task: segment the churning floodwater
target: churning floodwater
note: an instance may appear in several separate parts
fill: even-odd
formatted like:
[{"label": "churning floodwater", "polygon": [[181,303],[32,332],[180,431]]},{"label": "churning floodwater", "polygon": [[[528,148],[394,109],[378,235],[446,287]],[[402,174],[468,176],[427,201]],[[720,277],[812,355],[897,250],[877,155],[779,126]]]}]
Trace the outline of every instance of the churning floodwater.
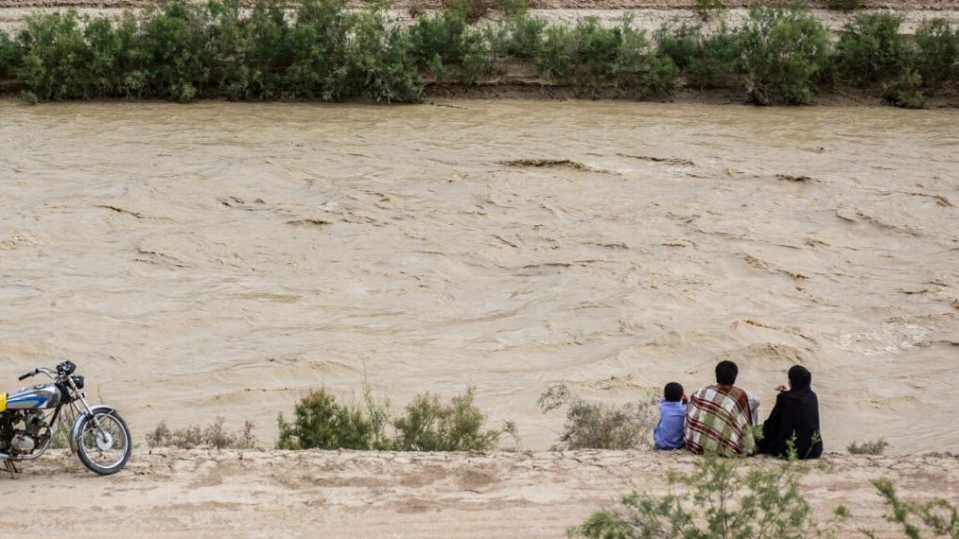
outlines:
[{"label": "churning floodwater", "polygon": [[537,410],[536,399],[550,382],[565,381],[579,395],[615,403],[645,399],[671,380],[693,389],[709,383],[717,359],[734,359],[740,366],[740,383],[770,404],[790,365],[801,362],[812,371],[821,402],[827,450],[885,436],[894,451],[957,446],[959,428],[942,418],[955,414],[959,327],[959,110],[907,111],[876,107],[773,108],[616,102],[446,101],[421,106],[120,102],[23,105],[0,100],[0,388],[13,390],[22,371],[72,358],[88,378],[89,392],[121,409],[138,436],[164,419],[172,429],[225,417],[229,428],[251,418],[267,446],[274,438],[276,413],[291,413],[295,400],[310,388],[325,387],[349,401],[361,402],[363,378],[398,409],[420,392],[454,395],[474,384],[478,402],[494,422],[515,420],[525,448],[544,449],[554,442],[565,418]]}]

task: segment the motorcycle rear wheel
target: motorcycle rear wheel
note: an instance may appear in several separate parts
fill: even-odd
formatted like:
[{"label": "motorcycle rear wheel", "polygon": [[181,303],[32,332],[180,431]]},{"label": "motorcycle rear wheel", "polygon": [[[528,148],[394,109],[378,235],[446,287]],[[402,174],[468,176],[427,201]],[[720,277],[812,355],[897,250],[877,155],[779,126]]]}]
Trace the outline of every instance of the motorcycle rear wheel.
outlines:
[{"label": "motorcycle rear wheel", "polygon": [[80,426],[77,442],[77,451],[79,459],[90,470],[101,475],[108,475],[116,473],[124,467],[132,452],[132,447],[130,431],[122,418],[114,411],[96,411],[91,415],[84,417]]}]

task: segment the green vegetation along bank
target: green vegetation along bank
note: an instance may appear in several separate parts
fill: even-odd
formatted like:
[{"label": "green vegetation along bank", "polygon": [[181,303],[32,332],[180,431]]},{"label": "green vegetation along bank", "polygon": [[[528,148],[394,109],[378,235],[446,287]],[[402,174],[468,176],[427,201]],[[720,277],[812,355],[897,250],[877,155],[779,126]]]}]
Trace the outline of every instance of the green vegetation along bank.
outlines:
[{"label": "green vegetation along bank", "polygon": [[252,9],[243,8],[238,0],[212,0],[204,6],[174,0],[116,19],[80,17],[72,10],[65,13],[34,13],[15,37],[0,32],[0,87],[29,101],[112,98],[157,98],[185,102],[201,98],[224,97],[233,100],[310,100],[339,101],[357,97],[393,103],[415,103],[435,89],[451,86],[492,85],[510,80],[510,73],[529,73],[539,86],[562,89],[579,98],[663,99],[680,89],[736,91],[747,101],[758,104],[810,104],[821,93],[851,89],[898,106],[921,107],[928,95],[954,95],[959,81],[959,31],[943,19],[927,19],[912,36],[900,33],[901,18],[891,13],[861,13],[842,28],[836,41],[807,8],[754,7],[746,22],[736,27],[720,22],[714,31],[688,24],[665,26],[650,35],[626,22],[608,29],[591,18],[574,25],[550,23],[519,11],[499,22],[472,26],[469,10],[455,7],[419,17],[408,28],[390,22],[381,6],[350,11],[342,0],[303,0],[292,10],[274,0],[259,0]]}]

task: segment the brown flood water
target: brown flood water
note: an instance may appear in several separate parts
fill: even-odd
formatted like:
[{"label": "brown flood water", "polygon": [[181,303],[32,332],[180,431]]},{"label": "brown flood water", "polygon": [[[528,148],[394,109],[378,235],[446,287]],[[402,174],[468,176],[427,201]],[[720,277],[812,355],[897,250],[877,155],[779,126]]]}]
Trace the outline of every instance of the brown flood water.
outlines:
[{"label": "brown flood water", "polygon": [[[121,408],[138,438],[164,418],[172,429],[224,417],[231,429],[252,418],[264,445],[273,445],[276,412],[290,413],[297,396],[321,385],[359,404],[363,376],[398,409],[421,391],[451,395],[475,384],[478,404],[496,421],[516,420],[525,449],[543,449],[555,442],[563,414],[542,414],[534,403],[548,383],[563,380],[582,395],[617,403],[643,399],[673,380],[692,390],[710,382],[715,361],[728,357],[740,363],[740,384],[764,399],[763,418],[788,367],[799,361],[811,369],[822,407],[826,450],[842,450],[847,443],[885,437],[895,452],[958,447],[959,368],[959,112],[875,108],[771,108],[606,102],[450,101],[420,106],[201,103],[187,106],[159,103],[54,104],[32,107],[0,100],[0,389],[13,390],[19,373],[70,358],[88,378],[89,394]],[[556,160],[555,166],[530,166],[534,160]]]}]

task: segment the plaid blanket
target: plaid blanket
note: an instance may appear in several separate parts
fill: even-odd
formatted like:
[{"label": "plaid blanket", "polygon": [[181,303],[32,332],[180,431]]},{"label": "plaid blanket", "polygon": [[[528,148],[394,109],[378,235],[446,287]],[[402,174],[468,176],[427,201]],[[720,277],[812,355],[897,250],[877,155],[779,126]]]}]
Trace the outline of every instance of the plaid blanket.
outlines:
[{"label": "plaid blanket", "polygon": [[684,429],[687,448],[696,453],[711,452],[723,456],[743,455],[753,451],[755,445],[750,428],[752,422],[748,394],[743,390],[734,386],[723,388],[719,386],[709,386],[693,393],[688,407]]}]

